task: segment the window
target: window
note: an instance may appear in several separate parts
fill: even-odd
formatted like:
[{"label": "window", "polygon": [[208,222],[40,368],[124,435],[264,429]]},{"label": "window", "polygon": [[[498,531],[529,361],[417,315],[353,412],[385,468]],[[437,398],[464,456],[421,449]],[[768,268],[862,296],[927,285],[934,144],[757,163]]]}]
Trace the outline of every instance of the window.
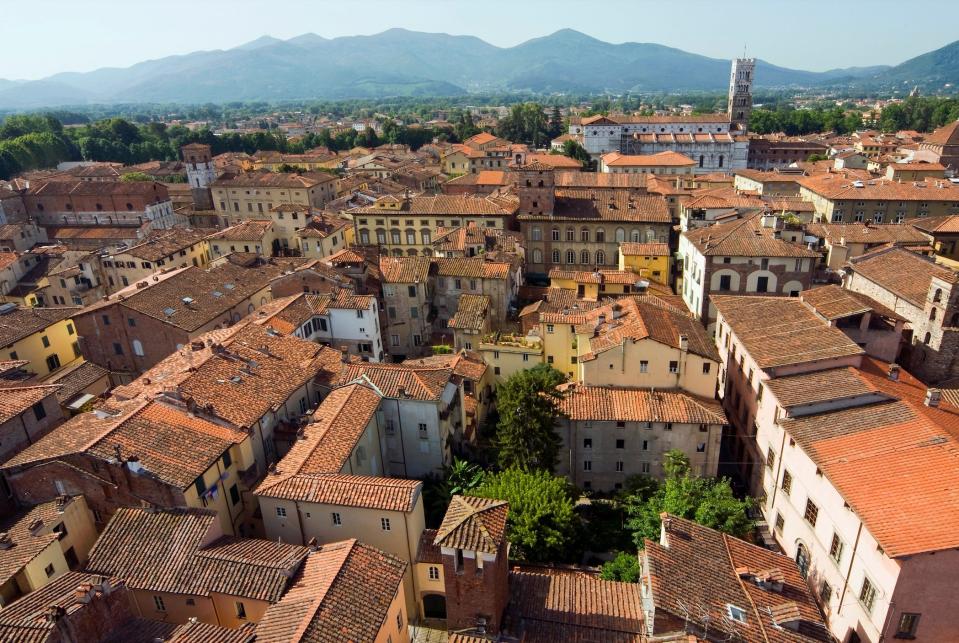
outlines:
[{"label": "window", "polygon": [[559,241],[560,239],[560,232],[558,228],[553,228],[551,231],[551,239],[554,241]]},{"label": "window", "polygon": [[867,612],[871,612],[875,602],[877,592],[875,587],[869,579],[868,577],[864,577],[861,589],[859,595],[859,600],[863,605]]},{"label": "window", "polygon": [[276,515],[279,517],[286,517],[287,515],[287,511],[285,507],[277,506],[275,512],[276,510]]},{"label": "window", "polygon": [[818,506],[808,498],[807,501],[804,513],[804,518],[811,526],[815,526],[818,516]]},{"label": "window", "polygon": [[583,443],[583,448],[586,449],[591,449],[592,447],[592,439],[590,438],[584,438]]},{"label": "window", "polygon": [[756,292],[760,292],[763,293],[768,291],[768,277],[764,276],[760,276],[762,277],[758,277],[757,282]]},{"label": "window", "polygon": [[788,470],[784,471],[782,480],[781,484],[781,488],[784,494],[788,496],[791,490],[791,483],[792,477]]},{"label": "window", "polygon": [[649,441],[647,440],[643,440],[642,443],[642,450],[644,451],[648,451],[649,449]]},{"label": "window", "polygon": [[617,439],[616,442],[616,449],[624,449],[625,447],[625,440],[623,439]]},{"label": "window", "polygon": [[53,576],[54,572],[55,574],[55,569],[53,564],[51,563],[45,567],[45,573],[48,578]]},{"label": "window", "polygon": [[529,361],[529,354],[524,353],[522,357],[522,361],[527,362]]},{"label": "window", "polygon": [[37,421],[39,421],[46,417],[47,414],[42,402],[42,401],[34,404],[31,408],[35,417]]},{"label": "window", "polygon": [[672,373],[678,373],[679,369],[678,361],[670,361],[669,364],[669,372]]},{"label": "window", "polygon": [[567,250],[566,255],[566,263],[569,264],[574,264],[576,260],[576,258],[575,251],[571,250]]},{"label": "window", "polygon": [[897,627],[895,638],[914,638],[917,630],[920,614],[916,613],[904,613],[901,614]]},{"label": "window", "polygon": [[648,361],[644,360],[640,360],[640,373],[647,373],[648,371]]},{"label": "window", "polygon": [[403,626],[403,616],[402,611],[401,611],[397,613],[396,618],[397,628],[401,629]]},{"label": "window", "polygon": [[711,370],[711,364],[707,362],[703,364],[702,370],[703,374],[709,374]]},{"label": "window", "polygon": [[592,469],[592,463],[590,460],[587,460],[583,461],[583,470],[586,471],[591,471]]},{"label": "window", "polygon": [[428,439],[428,429],[427,424],[423,423],[419,423],[418,426],[420,440],[424,440]]},{"label": "window", "polygon": [[731,288],[731,275],[720,275],[719,291],[729,291]]},{"label": "window", "polygon": [[390,531],[391,529],[390,519],[388,518],[381,518],[381,529],[384,531]]},{"label": "window", "polygon": [[841,562],[844,545],[838,534],[834,533],[832,539],[829,552],[830,557],[837,563]]},{"label": "window", "polygon": [[338,526],[342,525],[341,514],[337,512],[331,512],[331,521],[334,526]]},{"label": "window", "polygon": [[144,351],[142,343],[138,339],[134,339],[132,343],[132,347],[133,351],[136,356],[144,356]]},{"label": "window", "polygon": [[237,601],[235,603],[235,607],[236,615],[239,620],[246,620],[247,617],[244,603]]},{"label": "window", "polygon": [[771,470],[774,468],[776,459],[776,454],[770,446],[767,451],[766,462],[766,467]]},{"label": "window", "polygon": [[775,530],[780,533],[782,533],[784,528],[784,518],[781,513],[777,512],[775,522]]},{"label": "window", "polygon": [[153,600],[157,611],[166,611],[164,602],[162,597],[157,595],[153,595]]},{"label": "window", "polygon": [[430,566],[428,569],[428,575],[430,580],[439,580],[439,568],[435,566]]},{"label": "window", "polygon": [[645,462],[641,463],[641,473],[646,474],[650,473],[651,469],[651,466],[649,462]]},{"label": "window", "polygon": [[731,604],[727,604],[727,608],[730,619],[740,622],[745,622],[746,620],[745,610],[741,608]]},{"label": "window", "polygon": [[827,581],[822,581],[819,590],[819,595],[821,600],[824,604],[828,604],[831,598],[832,594],[832,588]]},{"label": "window", "polygon": [[231,502],[234,506],[240,502],[240,494],[237,483],[230,488],[230,496]]},{"label": "window", "polygon": [[57,354],[52,354],[46,358],[46,363],[49,371],[53,371],[60,367],[60,362],[59,358]]}]

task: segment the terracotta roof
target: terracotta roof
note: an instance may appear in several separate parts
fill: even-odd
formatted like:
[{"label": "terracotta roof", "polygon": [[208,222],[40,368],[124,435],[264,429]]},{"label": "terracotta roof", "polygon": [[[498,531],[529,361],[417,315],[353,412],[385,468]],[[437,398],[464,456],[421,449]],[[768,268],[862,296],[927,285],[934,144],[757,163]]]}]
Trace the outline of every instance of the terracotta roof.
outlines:
[{"label": "terracotta roof", "polygon": [[946,215],[937,217],[926,217],[910,220],[909,224],[913,227],[931,234],[952,234],[959,233],[959,215]]},{"label": "terracotta roof", "polygon": [[328,173],[320,172],[287,173],[271,172],[249,172],[236,175],[225,175],[212,183],[213,188],[247,187],[266,188],[308,189],[324,183],[335,181],[336,177]]},{"label": "terracotta roof", "polygon": [[526,165],[534,162],[550,168],[559,169],[580,169],[584,166],[581,161],[566,156],[562,154],[540,153],[528,153],[526,156]]},{"label": "terracotta roof", "polygon": [[449,328],[458,329],[466,329],[478,331],[482,329],[487,319],[490,305],[490,298],[485,295],[464,294],[459,297],[456,311],[447,324]]},{"label": "terracotta roof", "polygon": [[557,188],[579,188],[583,189],[596,188],[635,190],[642,190],[646,188],[648,180],[647,174],[612,173],[586,172],[580,171],[556,171],[554,175],[554,183]]},{"label": "terracotta roof", "polygon": [[374,386],[384,397],[395,398],[403,397],[423,401],[431,401],[440,399],[453,373],[452,369],[443,366],[413,367],[403,364],[396,364],[363,362],[343,364],[337,383],[341,385],[363,378]]},{"label": "terracotta roof", "polygon": [[401,209],[395,210],[373,206],[356,208],[349,211],[352,216],[365,215],[384,217],[412,215],[436,216],[447,215],[506,217],[512,215],[518,206],[518,200],[499,198],[492,196],[455,195],[443,195],[429,196],[417,195],[403,201]]},{"label": "terracotta roof", "polygon": [[425,282],[429,273],[431,261],[428,257],[391,257],[381,256],[379,260],[380,269],[384,283],[404,283],[408,284]]},{"label": "terracotta roof", "polygon": [[15,309],[0,315],[0,347],[8,347],[18,341],[35,333],[42,331],[52,325],[76,315],[81,309],[77,307],[24,307],[17,305]]},{"label": "terracotta roof", "polygon": [[224,229],[210,236],[209,240],[240,241],[262,241],[263,237],[269,232],[272,226],[272,221],[268,220],[245,220],[237,224]]},{"label": "terracotta roof", "polygon": [[506,520],[509,506],[506,501],[468,496],[453,495],[433,543],[438,546],[494,554],[498,552],[506,537]]},{"label": "terracotta roof", "polygon": [[798,181],[801,186],[820,196],[830,200],[845,200],[918,201],[922,202],[959,201],[959,185],[953,184],[948,179],[926,179],[922,181],[902,181],[886,179],[862,180],[851,179],[837,173],[825,173],[804,177]]},{"label": "terracotta roof", "polygon": [[851,367],[844,367],[780,377],[764,380],[764,384],[774,395],[783,408],[788,408],[838,400],[862,397],[880,399],[882,395],[875,386],[859,375],[859,370]]},{"label": "terracotta roof", "polygon": [[451,368],[455,375],[478,381],[482,378],[488,367],[481,355],[472,351],[468,351],[464,349],[454,354],[436,355],[420,358],[412,358],[404,360],[401,364],[412,367],[430,367]]},{"label": "terracotta roof", "polygon": [[78,364],[61,370],[45,380],[47,384],[56,384],[59,388],[57,392],[57,398],[62,403],[67,403],[82,392],[86,388],[108,376],[109,372],[102,367],[91,362],[83,361]]},{"label": "terracotta roof", "polygon": [[959,121],[955,121],[939,128],[924,138],[923,143],[935,145],[959,145]]},{"label": "terracotta roof", "polygon": [[128,254],[142,260],[149,261],[158,261],[190,247],[200,242],[206,235],[206,231],[180,228],[175,228],[167,230],[159,230],[151,233],[141,242],[124,250],[118,250],[113,254]]},{"label": "terracotta roof", "polygon": [[0,526],[0,533],[5,534],[11,545],[0,549],[3,553],[0,557],[0,586],[10,580],[48,547],[57,541],[59,536],[53,529],[63,521],[63,512],[75,499],[68,496],[37,505],[5,520]]},{"label": "terracotta roof", "polygon": [[277,466],[277,475],[282,477],[300,473],[339,473],[379,409],[382,397],[369,386],[358,384],[349,384],[333,390],[323,401],[311,416],[310,421],[303,429],[303,436],[297,440]]},{"label": "terracotta roof", "polygon": [[408,513],[412,512],[421,493],[422,482],[415,480],[330,473],[298,473],[289,477],[281,477],[276,483],[269,475],[256,490],[255,495],[295,501],[356,507]]},{"label": "terracotta roof", "polygon": [[601,580],[594,572],[586,570],[540,567],[525,565],[514,567],[510,573],[510,599],[507,610],[507,629],[527,643],[554,643],[558,641],[573,643],[588,643],[598,641],[606,643],[641,643],[643,622],[642,599],[639,584]]},{"label": "terracotta roof", "polygon": [[607,153],[601,157],[604,165],[614,167],[626,166],[631,167],[692,166],[696,165],[696,161],[675,151],[667,150],[658,153],[646,155],[626,155],[619,152]]},{"label": "terracotta roof", "polygon": [[70,571],[61,575],[39,589],[22,597],[0,610],[0,640],[21,643],[48,643],[52,640],[61,640],[57,628],[57,624],[46,617],[51,607],[62,607],[68,614],[85,608],[87,604],[76,595],[81,588],[88,596],[92,594],[94,600],[101,599],[105,593],[124,590],[123,580],[119,579],[105,579],[100,575]]},{"label": "terracotta roof", "polygon": [[671,390],[609,387],[567,384],[558,388],[565,393],[558,404],[560,409],[571,421],[605,421],[660,422],[725,425],[727,420],[720,404],[716,401],[691,395],[679,389]]},{"label": "terracotta roof", "polygon": [[833,244],[841,244],[843,239],[847,243],[883,244],[888,243],[913,244],[924,244],[929,242],[929,238],[914,227],[919,222],[913,222],[913,225],[892,224],[834,223],[811,223],[806,226],[807,233],[829,241]]},{"label": "terracotta roof", "polygon": [[924,306],[934,277],[949,283],[957,283],[957,272],[941,265],[925,257],[898,247],[888,247],[851,259],[847,265],[848,269],[853,271],[870,281],[920,308]]},{"label": "terracotta roof", "polygon": [[[689,613],[694,631],[702,631],[704,618],[711,637],[737,636],[743,640],[762,642],[791,643],[802,641],[832,641],[816,602],[793,560],[787,557],[685,519],[664,514],[666,545],[646,539],[641,561],[650,583],[650,592],[656,614],[654,624],[648,624],[657,635],[680,630]],[[797,631],[777,626],[776,618],[784,612],[779,606],[792,602],[801,619]],[[782,581],[782,591],[760,583],[768,574]],[[728,605],[737,607],[745,614],[742,621],[729,618]],[[655,627],[665,621],[666,629]]]},{"label": "terracotta roof", "polygon": [[758,213],[736,220],[691,230],[681,233],[705,256],[753,257],[780,257],[819,258],[820,254],[801,245],[794,244],[775,238],[772,229],[763,227],[761,222],[762,218]]},{"label": "terracotta roof", "polygon": [[437,531],[436,529],[424,529],[420,538],[416,555],[415,562],[420,563],[442,564],[442,557],[441,548],[434,543]]},{"label": "terracotta roof", "polygon": [[158,364],[129,386],[114,391],[115,395],[134,396],[140,393],[136,383],[150,382],[145,386],[150,395],[161,394],[164,387],[176,386],[182,398],[239,427],[253,426],[260,418],[284,404],[295,391],[311,380],[332,378],[340,364],[340,351],[289,335],[276,334],[257,324],[248,324],[238,330],[226,341],[220,344],[210,339],[208,345],[199,351],[187,346]]},{"label": "terracotta roof", "polygon": [[894,320],[905,320],[901,315],[863,294],[842,288],[838,285],[831,284],[809,289],[801,292],[800,299],[812,307],[818,314],[831,321],[865,313],[871,312],[879,316]]},{"label": "terracotta roof", "polygon": [[954,526],[959,519],[959,504],[955,500],[959,491],[959,470],[954,466],[959,453],[957,409],[946,404],[936,408],[927,407],[920,401],[926,387],[901,370],[897,383],[887,377],[888,366],[873,360],[865,360],[861,375],[883,392],[901,399],[780,421],[784,430],[816,464],[864,524],[888,556],[894,558],[957,547],[959,541]]},{"label": "terracotta roof", "polygon": [[437,274],[442,277],[480,278],[485,279],[506,279],[512,267],[510,263],[488,261],[481,257],[435,258],[431,260],[437,267]]},{"label": "terracotta roof", "polygon": [[352,643],[376,640],[380,629],[389,616],[388,611],[403,581],[406,563],[373,547],[351,540],[325,545],[309,555],[289,590],[282,599],[268,608],[257,626],[257,643],[290,643],[322,641],[326,643]]},{"label": "terracotta roof", "polygon": [[813,312],[812,308],[798,298],[751,296],[716,296],[710,298],[738,340],[760,368],[764,369],[823,360],[863,355],[864,351],[839,329],[831,326]]},{"label": "terracotta roof", "polygon": [[20,415],[47,397],[58,393],[60,387],[56,385],[35,385],[33,386],[22,386],[0,387],[0,425]]},{"label": "terracotta roof", "polygon": [[210,541],[217,519],[215,512],[198,509],[175,509],[161,510],[121,507],[116,511],[91,550],[85,569],[110,576],[123,578],[131,589],[207,596],[214,592],[263,601],[274,602],[280,599],[309,550],[305,547],[266,540],[223,537]]},{"label": "terracotta roof", "polygon": [[578,324],[577,332],[589,335],[589,352],[582,355],[581,360],[588,361],[598,354],[618,347],[626,340],[634,342],[647,339],[675,348],[681,348],[681,338],[685,336],[688,350],[692,353],[719,362],[719,356],[714,342],[703,326],[690,316],[687,311],[680,310],[652,296],[630,296],[582,313],[578,319],[563,320],[564,315],[553,313],[540,313],[540,321]]},{"label": "terracotta roof", "polygon": [[672,219],[666,202],[662,196],[617,189],[583,188],[556,188],[553,212],[541,214],[523,213],[516,216],[519,220],[632,222],[637,223],[671,223]]},{"label": "terracotta roof", "polygon": [[668,243],[645,243],[625,242],[620,244],[620,253],[624,256],[669,256],[670,250]]}]

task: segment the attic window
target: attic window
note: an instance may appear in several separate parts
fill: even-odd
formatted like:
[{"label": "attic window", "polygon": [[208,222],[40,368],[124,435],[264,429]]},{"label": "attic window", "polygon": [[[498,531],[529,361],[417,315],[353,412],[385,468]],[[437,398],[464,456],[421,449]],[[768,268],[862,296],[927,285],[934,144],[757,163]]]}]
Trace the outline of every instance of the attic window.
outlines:
[{"label": "attic window", "polygon": [[744,609],[737,606],[731,604],[727,604],[727,609],[730,619],[740,622],[746,622],[746,613]]}]

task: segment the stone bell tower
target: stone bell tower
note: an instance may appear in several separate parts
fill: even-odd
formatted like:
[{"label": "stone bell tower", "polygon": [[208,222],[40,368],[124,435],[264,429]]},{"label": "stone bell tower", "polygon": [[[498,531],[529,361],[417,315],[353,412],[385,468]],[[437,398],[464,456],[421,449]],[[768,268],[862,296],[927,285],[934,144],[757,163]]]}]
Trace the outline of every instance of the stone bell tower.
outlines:
[{"label": "stone bell tower", "polygon": [[747,129],[752,106],[752,95],[751,91],[754,78],[756,59],[752,58],[739,58],[732,61],[728,98],[728,106],[727,111],[731,124],[731,129],[739,129],[744,133]]}]

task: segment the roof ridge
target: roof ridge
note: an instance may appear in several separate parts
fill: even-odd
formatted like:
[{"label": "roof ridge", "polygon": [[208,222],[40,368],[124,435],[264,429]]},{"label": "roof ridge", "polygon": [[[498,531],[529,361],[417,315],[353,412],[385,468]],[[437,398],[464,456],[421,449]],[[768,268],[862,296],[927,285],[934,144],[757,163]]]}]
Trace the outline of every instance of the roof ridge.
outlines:
[{"label": "roof ridge", "polygon": [[746,587],[740,575],[736,573],[736,566],[729,545],[729,539],[732,537],[724,533],[720,533],[725,551],[726,551],[732,573],[735,577],[737,583],[745,596],[751,607],[754,615],[756,616],[760,631],[765,642],[769,643],[770,639],[760,616],[759,615],[759,610]]},{"label": "roof ridge", "polygon": [[314,597],[310,603],[310,609],[306,611],[305,617],[302,621],[296,628],[289,640],[294,641],[301,641],[309,628],[314,618],[321,607],[330,591],[343,572],[346,562],[352,553],[358,542],[355,538],[344,541],[349,544],[345,548],[345,553],[340,560],[340,564],[337,572],[326,586],[322,594]]}]

